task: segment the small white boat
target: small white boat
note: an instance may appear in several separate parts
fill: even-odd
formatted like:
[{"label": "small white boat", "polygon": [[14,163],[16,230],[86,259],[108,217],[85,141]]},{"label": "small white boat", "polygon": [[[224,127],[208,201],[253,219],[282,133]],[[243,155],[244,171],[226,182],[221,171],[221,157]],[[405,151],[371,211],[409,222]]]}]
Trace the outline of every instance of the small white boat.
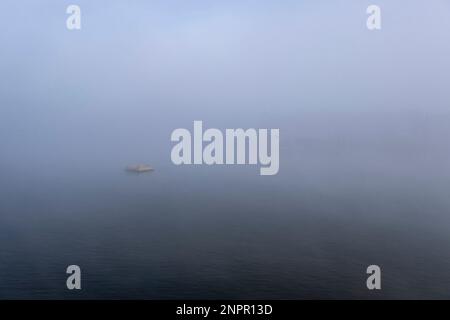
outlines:
[{"label": "small white boat", "polygon": [[137,172],[137,173],[153,171],[154,170],[151,166],[143,164],[138,164],[136,165],[131,165],[126,167],[126,170],[130,172]]}]

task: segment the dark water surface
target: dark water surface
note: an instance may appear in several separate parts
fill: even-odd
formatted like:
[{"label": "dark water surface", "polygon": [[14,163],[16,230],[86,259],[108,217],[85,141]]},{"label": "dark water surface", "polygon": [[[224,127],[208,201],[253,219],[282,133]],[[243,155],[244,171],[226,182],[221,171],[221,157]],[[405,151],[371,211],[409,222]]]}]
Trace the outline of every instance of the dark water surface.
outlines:
[{"label": "dark water surface", "polygon": [[[307,298],[450,298],[450,251],[448,179],[445,175],[430,175],[419,170],[423,166],[416,164],[390,170],[379,161],[375,163],[354,161],[335,154],[330,158],[323,154],[317,159],[302,157],[302,166],[298,166],[296,157],[285,158],[278,176],[261,177],[257,167],[177,167],[170,164],[160,164],[155,172],[148,174],[128,174],[119,166],[91,168],[26,168],[5,172],[0,185],[2,194],[0,224],[0,298],[181,298],[271,298],[282,299]],[[382,269],[382,292],[374,292],[366,290],[366,267],[377,263]],[[73,263],[82,267],[82,291],[67,291],[65,269]]]}]

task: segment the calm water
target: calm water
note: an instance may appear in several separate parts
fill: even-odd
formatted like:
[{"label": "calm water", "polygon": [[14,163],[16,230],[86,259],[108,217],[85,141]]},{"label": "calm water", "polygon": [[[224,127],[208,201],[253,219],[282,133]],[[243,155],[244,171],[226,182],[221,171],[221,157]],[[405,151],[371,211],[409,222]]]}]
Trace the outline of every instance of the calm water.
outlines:
[{"label": "calm water", "polygon": [[[154,173],[137,175],[124,172],[122,167],[109,164],[103,167],[82,166],[27,168],[8,170],[1,181],[0,252],[0,298],[143,298],[147,299],[194,298],[450,298],[450,252],[448,175],[425,171],[432,161],[415,158],[397,167],[387,161],[371,160],[370,152],[356,157],[328,147],[324,149],[310,146],[302,156],[295,153],[283,158],[287,151],[282,148],[280,174],[272,177],[260,177],[258,167],[178,167],[162,162]],[[380,264],[383,274],[381,292],[369,292],[365,287],[365,268],[371,264]],[[71,263],[82,267],[82,290],[77,293],[65,289],[65,268]],[[398,162],[406,154],[387,153],[389,160]]]}]

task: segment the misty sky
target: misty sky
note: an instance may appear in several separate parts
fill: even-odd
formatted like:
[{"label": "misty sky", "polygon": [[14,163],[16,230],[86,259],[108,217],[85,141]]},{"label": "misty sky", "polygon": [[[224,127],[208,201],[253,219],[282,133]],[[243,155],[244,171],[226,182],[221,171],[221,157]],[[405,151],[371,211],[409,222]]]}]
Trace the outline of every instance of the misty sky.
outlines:
[{"label": "misty sky", "polygon": [[[377,151],[380,146],[401,152],[408,158],[408,148],[424,148],[441,158],[440,165],[448,160],[450,57],[450,2],[443,0],[419,1],[94,1],[12,1],[2,1],[0,13],[0,127],[1,167],[7,171],[33,162],[44,167],[67,161],[70,165],[112,162],[118,166],[136,161],[170,163],[170,131],[182,127],[192,128],[193,120],[203,120],[206,127],[231,128],[281,128],[282,157],[297,152],[315,152],[311,145],[324,148],[321,152],[332,153],[336,144],[351,153],[366,148]],[[366,7],[376,3],[382,8],[382,31],[372,32],[366,29]],[[66,30],[66,6],[77,3],[82,9],[82,31]]]}]

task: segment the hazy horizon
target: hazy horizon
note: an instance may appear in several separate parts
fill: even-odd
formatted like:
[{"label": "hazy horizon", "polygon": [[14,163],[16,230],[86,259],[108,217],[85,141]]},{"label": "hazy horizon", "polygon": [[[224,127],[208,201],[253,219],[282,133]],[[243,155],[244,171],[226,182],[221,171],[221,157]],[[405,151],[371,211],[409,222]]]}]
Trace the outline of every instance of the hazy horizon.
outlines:
[{"label": "hazy horizon", "polygon": [[[373,32],[366,29],[366,9],[373,1],[202,1],[75,1],[82,9],[82,30],[68,31],[66,25],[68,1],[5,1],[0,12],[0,173],[0,237],[6,248],[0,252],[0,298],[72,297],[58,286],[64,282],[64,265],[79,261],[86,266],[88,285],[83,297],[186,298],[304,298],[310,296],[329,298],[372,298],[364,286],[364,266],[381,261],[386,271],[387,289],[376,297],[401,298],[449,297],[449,257],[450,167],[450,80],[450,3],[446,1],[375,1],[382,9],[382,29]],[[276,176],[259,177],[258,166],[175,166],[170,160],[170,133],[177,128],[192,128],[194,120],[201,120],[206,128],[280,128],[280,170]],[[156,171],[146,176],[127,176],[124,167],[136,163],[149,163]]]}]

